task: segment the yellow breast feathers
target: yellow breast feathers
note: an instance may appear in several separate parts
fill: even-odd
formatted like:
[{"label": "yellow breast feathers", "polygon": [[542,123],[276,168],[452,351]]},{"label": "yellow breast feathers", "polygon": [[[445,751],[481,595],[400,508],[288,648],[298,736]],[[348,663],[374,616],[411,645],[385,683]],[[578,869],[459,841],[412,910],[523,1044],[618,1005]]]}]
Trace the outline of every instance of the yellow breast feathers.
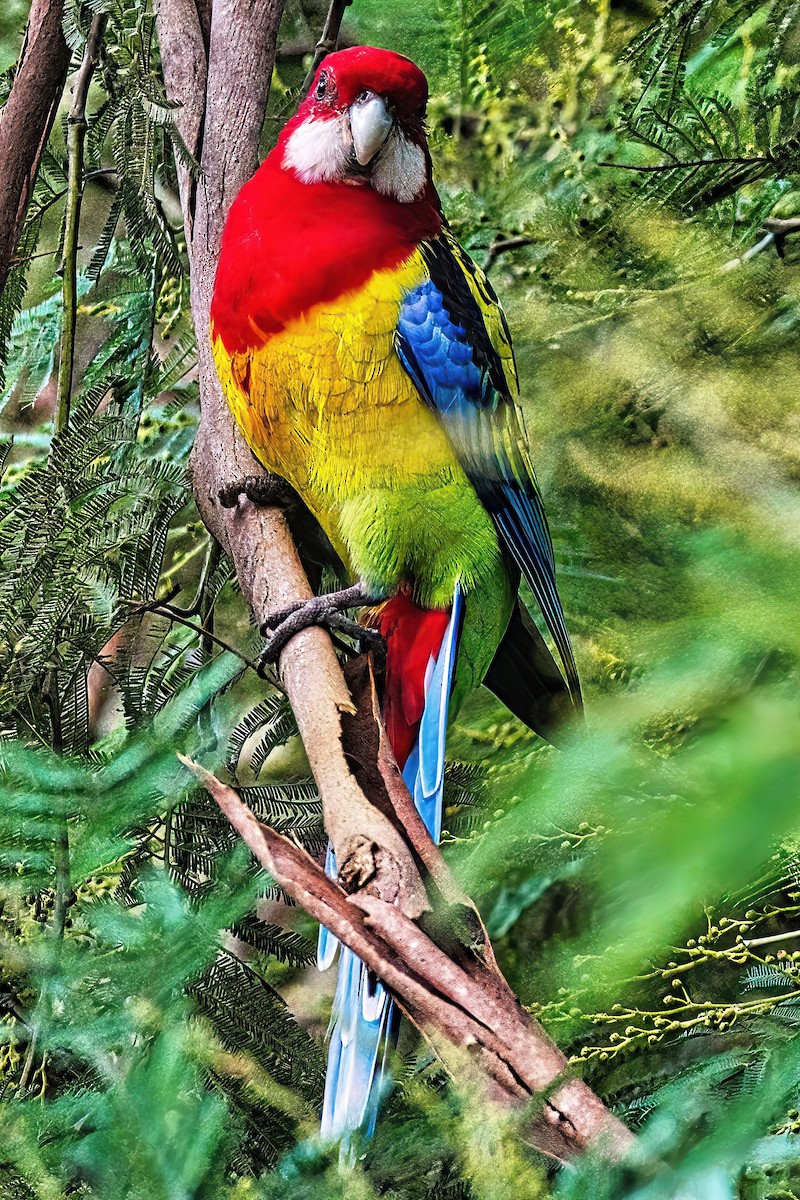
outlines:
[{"label": "yellow breast feathers", "polygon": [[218,337],[213,340],[214,357],[230,406],[252,449],[264,466],[288,480],[322,519],[322,510],[360,489],[385,485],[389,476],[399,485],[421,475],[451,479],[461,471],[437,417],[423,403],[395,352],[395,334],[404,295],[428,276],[420,252],[415,252],[401,266],[375,273],[361,289],[315,306],[256,349],[229,357]]}]

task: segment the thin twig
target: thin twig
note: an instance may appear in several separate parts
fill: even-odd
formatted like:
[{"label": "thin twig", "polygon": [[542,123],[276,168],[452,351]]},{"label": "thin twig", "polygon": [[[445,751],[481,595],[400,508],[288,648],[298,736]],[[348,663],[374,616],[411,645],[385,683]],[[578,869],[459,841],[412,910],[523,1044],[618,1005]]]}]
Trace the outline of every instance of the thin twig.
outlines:
[{"label": "thin twig", "polygon": [[201,655],[204,662],[210,659],[215,637],[214,627],[215,617],[214,605],[215,599],[207,595],[207,586],[209,575],[218,561],[221,553],[221,548],[216,540],[212,539],[209,548],[209,554],[204,565],[204,572],[199,583],[195,599],[200,619],[200,625],[203,631],[200,644]]},{"label": "thin twig", "polygon": [[[209,579],[219,562],[221,555],[221,548],[214,537],[209,537],[200,577],[192,603],[185,607],[171,606],[174,611],[182,616],[189,617],[199,615]],[[180,585],[173,585],[168,594],[154,603],[162,605],[168,603],[182,590]],[[202,543],[198,543],[198,548],[202,548]],[[169,578],[169,573],[162,578]]]},{"label": "thin twig", "polygon": [[168,603],[158,602],[148,602],[141,604],[131,600],[120,598],[120,603],[132,607],[132,615],[140,615],[146,612],[165,617],[170,620],[180,624],[196,633],[201,642],[203,638],[209,639],[221,648],[232,654],[263,678],[265,674],[264,668],[256,661],[252,660],[243,654],[231,644],[183,616],[181,611]]},{"label": "thin twig", "polygon": [[599,166],[644,173],[657,173],[687,169],[694,169],[709,165],[733,164],[746,165],[769,165],[773,161],[770,157],[758,156],[734,156],[692,160],[681,160],[670,163],[652,164],[648,165],[623,163],[608,161],[599,161]]},{"label": "thin twig", "polygon": [[[118,172],[116,167],[105,167],[95,169],[86,173],[84,177],[84,182],[94,181],[100,179],[106,179],[110,180],[112,176],[118,176]],[[113,183],[108,186],[113,189]]]},{"label": "thin twig", "polygon": [[484,273],[488,273],[500,255],[512,250],[533,244],[533,239],[527,236],[521,235],[508,238],[495,238],[489,246],[483,266]]},{"label": "thin twig", "polygon": [[[59,248],[54,248],[53,250],[41,251],[22,256],[15,256],[11,261],[12,265],[16,265],[20,263],[31,261],[38,258],[49,257],[59,254]],[[85,249],[81,244],[76,248],[79,250]],[[64,191],[61,195],[67,194]]]},{"label": "thin twig", "polygon": [[[63,938],[65,930],[71,892],[69,837],[67,817],[60,817],[54,847],[55,885],[52,930],[58,939]],[[63,752],[63,735],[58,678],[55,669],[51,669],[47,674],[42,694],[50,713],[52,733],[52,748],[55,754],[60,756]]]},{"label": "thin twig", "polygon": [[[701,276],[695,276],[663,289],[647,290],[644,294],[637,296],[623,311],[618,308],[585,319],[551,333],[551,340],[557,341],[564,337],[581,330],[630,313],[633,308],[658,301],[671,294],[678,293],[700,282]],[[767,218],[763,223],[762,228],[767,231],[764,237],[742,254],[724,263],[717,271],[721,273],[735,268],[750,260],[774,242],[779,256],[783,257],[783,239],[800,231],[800,218]],[[630,289],[613,289],[619,291],[624,291],[630,294]]]},{"label": "thin twig", "polygon": [[331,0],[321,37],[315,48],[312,63],[302,85],[300,96],[304,97],[310,88],[319,66],[325,56],[335,50],[338,42],[340,29],[345,10],[351,4],[353,0]]},{"label": "thin twig", "polygon": [[77,260],[80,217],[84,182],[83,177],[84,148],[87,127],[86,106],[89,87],[98,61],[107,18],[106,14],[98,14],[93,17],[81,65],[77,75],[67,125],[68,181],[63,257],[61,266],[63,305],[58,384],[58,400],[55,422],[55,432],[59,433],[67,427],[69,422],[73,378],[77,305]]},{"label": "thin twig", "polygon": [[27,1050],[22,1072],[17,1090],[17,1095],[23,1097],[27,1090],[33,1064],[38,1039],[39,1029],[38,1025],[35,1025],[32,1031]]},{"label": "thin twig", "polygon": [[747,939],[743,940],[742,944],[749,949],[755,947],[771,944],[800,937],[800,930],[799,930],[753,939]]},{"label": "thin twig", "polygon": [[749,248],[742,254],[730,260],[723,265],[722,270],[727,271],[737,267],[750,260],[770,245],[775,241],[775,237],[772,233],[768,233],[754,245]]}]

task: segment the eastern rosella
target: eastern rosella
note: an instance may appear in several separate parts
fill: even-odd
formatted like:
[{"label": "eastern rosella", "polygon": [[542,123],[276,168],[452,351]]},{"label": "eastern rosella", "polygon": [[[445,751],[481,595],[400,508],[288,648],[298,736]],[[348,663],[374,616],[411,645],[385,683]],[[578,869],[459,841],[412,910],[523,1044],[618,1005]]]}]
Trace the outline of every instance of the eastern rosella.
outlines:
[{"label": "eastern rosella", "polygon": [[[342,603],[369,598],[379,606],[367,617],[386,640],[383,717],[395,756],[433,838],[440,837],[446,720],[469,691],[484,682],[526,723],[547,736],[565,713],[581,706],[580,687],[556,582],[551,537],[525,443],[514,361],[506,321],[487,278],[456,242],[445,220],[434,184],[425,130],[426,77],[410,60],[385,50],[359,47],[331,54],[322,62],[308,95],[261,167],[233,203],[225,228],[211,314],[214,357],[230,406],[256,456],[268,471],[290,483],[321,526],[346,573],[363,586],[342,593]],[[336,993],[323,1117],[323,1136],[343,1137],[373,1124],[381,1090],[383,1048],[393,1021],[391,1001],[352,954],[342,949]],[[560,658],[561,670],[517,596],[520,574],[528,581]],[[336,942],[321,931],[320,964],[331,962]]]}]

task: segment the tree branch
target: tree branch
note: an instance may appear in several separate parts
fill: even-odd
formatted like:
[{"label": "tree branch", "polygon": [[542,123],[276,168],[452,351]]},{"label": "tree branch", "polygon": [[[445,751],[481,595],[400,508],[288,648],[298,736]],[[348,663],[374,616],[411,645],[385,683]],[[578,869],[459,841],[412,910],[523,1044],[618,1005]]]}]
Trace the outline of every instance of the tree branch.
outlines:
[{"label": "tree branch", "polygon": [[496,236],[490,245],[483,266],[484,272],[488,274],[501,254],[533,244],[533,238],[523,235],[506,238]]},{"label": "tree branch", "polygon": [[[468,963],[458,963],[398,908],[362,891],[349,897],[304,850],[260,823],[234,792],[199,765],[181,756],[181,760],[191,769],[271,876],[291,897],[353,951],[381,978],[408,1017],[422,1032],[452,1075],[463,1080],[465,1071],[489,1101],[503,1108],[518,1109],[538,1097],[529,1127],[523,1131],[539,1151],[565,1162],[593,1144],[612,1157],[622,1157],[633,1143],[633,1137],[581,1080],[568,1077],[568,1062],[535,1020],[522,1008],[499,973],[476,954]],[[441,860],[440,875],[448,870]]]},{"label": "tree branch", "polygon": [[[257,509],[243,497],[234,509],[223,509],[218,500],[220,489],[237,479],[262,473],[232,419],[215,372],[208,335],[211,298],[222,229],[230,203],[258,166],[257,149],[274,57],[279,4],[250,6],[246,0],[223,0],[213,5],[207,74],[199,64],[202,33],[196,9],[192,18],[187,0],[161,5],[156,15],[168,97],[185,105],[178,126],[182,135],[197,129],[197,138],[189,142],[203,169],[194,191],[185,178],[180,191],[185,220],[192,229],[190,257],[192,311],[198,338],[202,414],[192,458],[194,492],[203,521],[232,557],[243,594],[259,626],[271,612],[312,595],[283,515],[275,509]],[[342,871],[363,874],[365,846],[378,845],[384,852],[373,864],[375,890],[415,917],[422,911],[426,897],[405,840],[371,804],[351,774],[341,744],[341,714],[355,710],[329,636],[316,627],[299,633],[282,652],[279,667],[322,799],[324,821]],[[169,46],[181,46],[180,53],[170,61]]]},{"label": "tree branch", "polygon": [[722,270],[727,271],[745,263],[773,244],[777,254],[781,259],[785,257],[785,244],[786,238],[800,232],[800,217],[786,218],[775,218],[769,217],[763,222],[762,235],[758,242],[749,248],[739,256],[725,263]]},{"label": "tree branch", "polygon": [[345,10],[351,4],[353,0],[331,0],[322,34],[314,49],[313,60],[300,90],[301,99],[306,94],[312,83],[318,68],[324,57],[336,49],[338,43],[339,33]]},{"label": "tree branch", "polygon": [[[155,0],[156,23],[166,92],[170,100],[180,105],[176,118],[176,128],[186,146],[195,159],[199,160],[201,133],[205,116],[206,89],[208,69],[207,48],[198,9],[193,0]],[[190,266],[193,260],[194,182],[186,164],[176,158],[176,167]]]},{"label": "tree branch", "polygon": [[[339,883],[331,881],[303,851],[259,824],[233,791],[199,767],[192,766],[244,838],[289,894],[351,947],[377,972],[454,1071],[466,1054],[496,1100],[517,1107],[547,1089],[535,1126],[536,1145],[558,1158],[569,1157],[593,1141],[605,1139],[610,1153],[622,1156],[632,1137],[581,1081],[563,1079],[567,1061],[517,1003],[497,970],[480,918],[455,885],[412,804],[379,721],[374,686],[362,660],[350,666],[346,683],[327,632],[313,627],[296,635],[281,653],[279,668],[322,800],[324,824],[338,857]],[[249,0],[213,0],[207,58],[200,14],[191,0],[164,0],[156,12],[167,95],[183,104],[177,127],[203,168],[195,186],[185,173],[179,186],[189,241],[192,311],[198,337],[202,415],[192,459],[194,493],[204,523],[232,557],[243,594],[258,624],[269,614],[312,594],[281,512],[255,507],[243,496],[232,510],[219,505],[219,490],[238,479],[261,473],[233,420],[216,376],[208,337],[210,305],[222,229],[230,203],[257,167],[257,150],[273,62],[280,3],[256,4]]]},{"label": "tree branch", "polygon": [[770,165],[773,160],[767,156],[721,156],[706,159],[678,160],[669,163],[653,164],[634,164],[609,161],[598,161],[599,166],[642,173],[660,173],[679,170],[688,170],[700,168],[709,165]]},{"label": "tree branch", "polygon": [[784,218],[769,217],[764,221],[763,228],[772,239],[779,257],[783,258],[786,238],[800,232],[800,217]]},{"label": "tree branch", "polygon": [[70,54],[62,33],[63,0],[33,0],[11,92],[0,114],[0,293],[4,287],[20,237],[38,169],[61,98],[69,65]]},{"label": "tree branch", "polygon": [[68,180],[63,254],[61,266],[63,303],[58,380],[58,400],[55,419],[55,432],[60,433],[69,423],[72,391],[77,303],[77,261],[80,219],[84,186],[83,171],[86,130],[86,107],[90,83],[98,62],[107,18],[105,14],[98,14],[93,17],[81,64],[75,80],[67,127]]}]

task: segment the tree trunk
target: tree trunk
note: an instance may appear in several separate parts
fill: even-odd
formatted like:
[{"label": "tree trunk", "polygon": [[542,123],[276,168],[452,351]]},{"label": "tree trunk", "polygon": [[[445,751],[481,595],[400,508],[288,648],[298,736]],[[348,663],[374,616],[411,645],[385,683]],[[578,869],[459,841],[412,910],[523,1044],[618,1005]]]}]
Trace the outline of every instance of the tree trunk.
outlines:
[{"label": "tree trunk", "polygon": [[4,288],[19,241],[38,169],[61,99],[69,66],[70,54],[62,32],[63,0],[33,0],[10,95],[0,114],[0,293]]}]

